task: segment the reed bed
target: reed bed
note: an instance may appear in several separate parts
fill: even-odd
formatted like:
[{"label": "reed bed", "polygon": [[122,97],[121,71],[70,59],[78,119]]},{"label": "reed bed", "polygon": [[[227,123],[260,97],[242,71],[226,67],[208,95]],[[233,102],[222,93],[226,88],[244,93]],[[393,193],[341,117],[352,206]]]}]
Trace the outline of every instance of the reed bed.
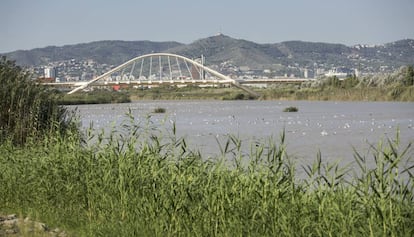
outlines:
[{"label": "reed bed", "polygon": [[[283,132],[278,142],[273,140],[252,145],[249,155],[241,151],[241,142],[236,136],[229,136],[228,141],[219,146],[222,155],[212,158],[207,158],[188,147],[185,140],[176,136],[174,125],[169,133],[161,131],[147,121],[142,121],[129,115],[128,119],[119,127],[108,133],[87,130],[81,141],[76,133],[63,137],[59,135],[46,137],[41,141],[30,140],[24,147],[5,142],[0,145],[0,210],[4,212],[15,212],[66,230],[72,236],[414,236],[413,174],[412,151],[411,146],[400,148],[398,139],[389,140],[372,147],[371,157],[366,157],[355,151],[356,173],[349,177],[350,167],[340,167],[335,163],[326,163],[320,154],[316,156],[314,164],[303,167],[308,176],[305,180],[296,177],[296,166],[285,150],[285,137]],[[374,166],[368,165],[370,159],[374,159]]]},{"label": "reed bed", "polygon": [[0,144],[8,140],[17,145],[23,145],[29,137],[38,137],[49,136],[49,132],[54,132],[58,130],[63,133],[74,128],[71,119],[74,115],[68,112],[65,108],[58,105],[57,101],[58,97],[58,93],[35,83],[34,81],[30,79],[30,75],[12,61],[8,60],[3,55],[0,60]]}]

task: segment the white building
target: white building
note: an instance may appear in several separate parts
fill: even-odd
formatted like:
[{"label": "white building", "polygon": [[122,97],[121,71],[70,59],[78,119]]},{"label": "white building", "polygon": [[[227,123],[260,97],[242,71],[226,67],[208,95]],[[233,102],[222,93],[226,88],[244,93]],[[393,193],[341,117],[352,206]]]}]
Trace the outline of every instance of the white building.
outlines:
[{"label": "white building", "polygon": [[56,69],[53,67],[48,67],[44,69],[44,77],[47,78],[56,78]]},{"label": "white building", "polygon": [[304,78],[308,78],[309,76],[309,74],[308,69],[304,69]]}]

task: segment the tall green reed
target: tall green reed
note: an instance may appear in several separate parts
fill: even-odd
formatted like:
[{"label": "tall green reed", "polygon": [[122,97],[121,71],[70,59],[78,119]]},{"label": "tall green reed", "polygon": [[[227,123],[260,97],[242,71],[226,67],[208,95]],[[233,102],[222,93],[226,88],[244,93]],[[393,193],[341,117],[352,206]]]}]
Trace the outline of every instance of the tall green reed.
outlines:
[{"label": "tall green reed", "polygon": [[41,145],[34,143],[25,147],[17,147],[7,142],[0,146],[0,209],[17,210],[27,215],[34,215],[53,224],[66,228],[77,236],[248,236],[411,236],[414,230],[412,226],[414,211],[413,206],[412,163],[403,167],[405,161],[410,159],[411,145],[401,150],[392,140],[377,147],[372,146],[374,163],[370,165],[370,158],[354,152],[361,171],[345,178],[350,167],[340,167],[337,162],[329,163],[323,162],[322,155],[318,155],[314,164],[304,166],[309,178],[299,179],[296,175],[296,164],[286,151],[284,132],[276,142],[273,138],[264,141],[252,142],[250,152],[243,150],[242,140],[235,136],[229,136],[227,140],[219,145],[221,152],[217,157],[208,159],[187,146],[185,139],[177,137],[175,125],[168,131],[162,130],[148,118],[136,118],[129,113],[125,122],[109,131],[96,131],[92,129],[86,131],[82,143],[77,135],[69,136],[51,136],[43,139]]},{"label": "tall green reed", "polygon": [[[355,175],[356,178],[352,184],[359,198],[359,202],[365,206],[364,210],[370,215],[369,223],[371,235],[377,235],[379,231],[387,235],[399,236],[394,234],[399,232],[401,222],[414,220],[412,204],[414,195],[412,170],[414,166],[412,160],[412,156],[405,157],[410,152],[411,142],[403,149],[399,149],[400,145],[399,131],[398,130],[395,139],[388,139],[385,145],[381,140],[377,146],[371,145],[372,154],[375,164],[372,168],[367,165],[366,158],[359,153],[355,151],[355,159],[359,168],[360,173]],[[379,223],[382,230],[376,230],[372,227]],[[404,218],[395,218],[398,217],[408,217],[408,219]],[[404,161],[406,165],[402,165]]]},{"label": "tall green reed", "polygon": [[30,79],[30,75],[21,68],[15,65],[15,63],[1,56],[0,63],[0,84],[2,85],[0,91],[0,142],[11,140],[16,144],[24,144],[29,137],[38,137],[58,129],[62,132],[68,130],[77,128],[71,122],[72,116],[67,112],[65,108],[61,107],[57,104],[57,100],[58,94],[37,84]]}]

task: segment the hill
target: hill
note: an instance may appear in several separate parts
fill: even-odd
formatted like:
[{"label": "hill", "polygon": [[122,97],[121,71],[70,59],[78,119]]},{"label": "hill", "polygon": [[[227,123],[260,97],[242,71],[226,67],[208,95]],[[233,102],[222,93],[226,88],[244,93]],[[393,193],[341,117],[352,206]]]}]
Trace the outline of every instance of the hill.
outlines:
[{"label": "hill", "polygon": [[184,45],[167,50],[169,52],[186,56],[192,58],[199,57],[203,54],[206,58],[208,64],[219,64],[230,60],[234,65],[241,66],[248,66],[252,68],[260,68],[265,65],[272,64],[275,60],[275,55],[283,57],[284,55],[276,49],[272,49],[271,45],[263,44],[259,44],[245,40],[235,39],[221,34],[219,35],[198,40],[188,45]]},{"label": "hill", "polygon": [[16,60],[17,64],[32,67],[44,65],[53,62],[73,59],[80,60],[93,60],[100,64],[118,65],[134,57],[153,52],[165,52],[174,53],[192,58],[197,58],[201,55],[205,55],[207,65],[215,65],[219,68],[220,64],[227,63],[235,66],[258,70],[269,69],[278,72],[300,71],[306,68],[311,70],[322,69],[326,70],[337,68],[357,69],[366,72],[375,72],[392,71],[404,65],[412,65],[414,61],[414,40],[410,39],[402,40],[381,45],[361,45],[349,46],[338,44],[315,42],[292,41],[270,44],[261,44],[241,39],[236,39],[220,34],[215,36],[197,40],[190,44],[183,44],[176,42],[126,41],[102,41],[57,47],[53,46],[25,51],[21,50],[5,54],[8,58]]},{"label": "hill", "polygon": [[319,68],[329,69],[342,67],[358,69],[365,71],[378,72],[385,70],[392,71],[402,66],[414,63],[414,40],[410,39],[398,41],[382,45],[361,45],[349,46],[338,44],[314,42],[294,41],[289,41],[272,44],[259,44],[244,40],[234,39],[223,35],[219,35],[196,41],[188,45],[182,45],[167,51],[191,57],[198,57],[202,54],[206,56],[208,62],[214,64],[228,61],[238,66],[247,66],[253,69],[263,69],[267,68],[274,69],[278,67]]},{"label": "hill", "polygon": [[20,50],[5,54],[9,58],[15,60],[17,64],[25,66],[35,66],[46,65],[51,62],[61,61],[73,59],[79,60],[79,61],[91,59],[101,64],[117,65],[139,55],[147,54],[153,52],[160,52],[170,48],[176,47],[182,44],[175,42],[162,42],[140,41],[99,41],[95,42],[61,46],[62,47],[51,46],[43,48],[38,48],[30,50]]}]

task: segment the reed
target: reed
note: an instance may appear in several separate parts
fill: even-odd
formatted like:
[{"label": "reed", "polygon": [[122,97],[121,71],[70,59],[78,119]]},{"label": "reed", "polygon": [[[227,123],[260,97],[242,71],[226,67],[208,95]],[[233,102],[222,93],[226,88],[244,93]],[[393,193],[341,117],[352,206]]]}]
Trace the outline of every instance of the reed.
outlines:
[{"label": "reed", "polygon": [[[283,132],[278,140],[271,139],[257,143],[252,143],[250,152],[246,154],[241,148],[243,143],[235,136],[229,136],[226,142],[219,145],[220,155],[209,159],[188,147],[185,139],[175,136],[176,129],[164,130],[155,127],[150,120],[141,120],[129,114],[124,123],[107,133],[87,130],[81,142],[76,135],[63,137],[58,134],[43,138],[41,143],[37,142],[19,148],[8,142],[0,145],[0,211],[5,212],[16,212],[64,229],[72,236],[292,236],[411,236],[414,232],[414,205],[412,146],[400,148],[399,139],[389,140],[371,147],[372,156],[366,157],[355,151],[355,162],[358,168],[340,167],[338,163],[325,163],[320,153],[313,164],[304,167],[308,177],[300,180],[296,174],[297,168],[285,149],[285,136]],[[374,159],[374,165],[370,165],[369,159]],[[352,176],[349,170],[358,170]]]},{"label": "reed", "polygon": [[65,108],[59,106],[57,102],[58,94],[54,91],[49,90],[35,83],[30,79],[28,74],[21,68],[16,66],[14,62],[2,57],[0,60],[0,82],[1,86],[0,93],[0,143],[9,140],[16,144],[24,144],[28,138],[49,135],[48,133],[57,130],[63,132],[67,129],[72,126],[72,115],[67,112]]}]

